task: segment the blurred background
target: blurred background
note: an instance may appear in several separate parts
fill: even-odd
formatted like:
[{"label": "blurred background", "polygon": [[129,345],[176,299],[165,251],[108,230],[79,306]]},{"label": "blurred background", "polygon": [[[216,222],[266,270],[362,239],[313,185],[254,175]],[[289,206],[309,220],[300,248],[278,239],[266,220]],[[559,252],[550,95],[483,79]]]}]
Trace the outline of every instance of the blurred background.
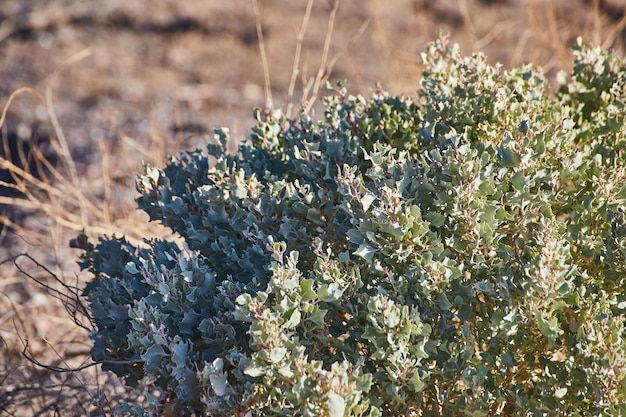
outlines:
[{"label": "blurred background", "polygon": [[[57,368],[74,368],[88,364],[89,334],[71,321],[59,294],[67,293],[67,284],[81,288],[88,276],[78,272],[76,251],[70,250],[67,242],[83,230],[93,238],[115,234],[140,244],[142,238],[156,236],[173,238],[135,210],[134,182],[143,164],[164,165],[168,155],[203,146],[211,140],[213,127],[229,127],[235,144],[253,125],[252,108],[265,106],[270,97],[274,106],[290,110],[292,115],[316,92],[316,78],[345,82],[350,93],[368,95],[377,83],[394,95],[414,95],[422,73],[421,51],[442,32],[461,45],[462,54],[484,51],[490,64],[501,63],[505,69],[531,62],[543,67],[548,80],[553,80],[559,70],[571,70],[571,47],[580,35],[584,42],[617,51],[623,57],[626,46],[626,0],[201,0],[1,0],[0,5],[0,94],[3,149],[0,153],[0,262],[0,304],[0,415],[103,415],[108,405],[132,393],[93,367],[75,372],[59,373]],[[33,364],[36,359],[50,369]]]}]

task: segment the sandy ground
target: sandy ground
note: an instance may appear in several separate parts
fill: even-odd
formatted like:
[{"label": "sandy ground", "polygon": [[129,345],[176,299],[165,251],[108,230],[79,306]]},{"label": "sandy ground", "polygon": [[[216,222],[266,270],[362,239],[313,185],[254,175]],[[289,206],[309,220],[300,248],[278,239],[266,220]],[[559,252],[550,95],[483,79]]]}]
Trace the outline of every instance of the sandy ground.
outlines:
[{"label": "sandy ground", "polygon": [[[70,284],[82,285],[85,275],[78,274],[75,264],[77,253],[67,249],[67,241],[76,235],[78,227],[91,227],[93,237],[106,232],[141,236],[154,230],[141,215],[133,212],[134,180],[144,162],[163,163],[166,155],[210,142],[214,127],[229,127],[237,140],[253,125],[252,108],[265,105],[270,95],[275,107],[299,106],[320,68],[331,82],[345,81],[350,92],[367,95],[377,82],[395,95],[413,95],[422,71],[420,52],[443,31],[467,53],[483,51],[492,65],[499,61],[506,69],[529,61],[543,66],[549,79],[572,63],[569,49],[579,35],[589,42],[624,52],[626,43],[626,1],[615,0],[343,0],[335,9],[333,0],[312,1],[309,16],[305,0],[258,0],[259,14],[255,14],[253,0],[97,0],[1,0],[0,5],[0,101],[4,107],[12,96],[3,128],[15,140],[38,136],[66,142],[76,170],[75,188],[83,191],[101,212],[96,216],[64,217],[66,224],[39,210],[21,219],[21,233],[1,232],[0,243],[3,257],[27,251],[50,269],[49,273],[25,259],[24,268],[57,289],[53,275]],[[74,367],[87,362],[88,337],[68,320],[63,305],[53,299],[47,291],[7,263],[0,267],[0,415],[55,415],[99,415],[98,407],[91,405],[107,377],[96,375],[94,369],[72,374],[60,374],[33,366],[20,355],[26,341],[43,363]],[[61,200],[56,210],[81,210],[88,204]],[[124,393],[111,381],[103,390],[109,401]],[[266,73],[259,47],[257,16],[260,21],[267,66]],[[299,33],[301,37],[299,60],[294,68]],[[12,207],[15,220],[23,210]],[[304,18],[308,16],[306,31],[301,31]],[[331,25],[333,37],[326,41]]]},{"label": "sandy ground", "polygon": [[[251,125],[250,108],[265,105],[263,68],[259,52],[255,16],[251,0],[164,0],[157,3],[140,0],[101,0],[95,3],[76,0],[4,0],[0,6],[0,63],[0,97],[6,97],[18,87],[31,86],[43,91],[50,87],[56,111],[77,159],[88,164],[91,146],[103,138],[114,144],[122,132],[135,137],[148,136],[154,123],[166,139],[175,132],[204,133],[216,126],[228,126],[241,134]],[[551,73],[569,63],[569,47],[578,36],[609,47],[624,48],[624,29],[611,32],[623,17],[624,1],[540,0],[434,0],[344,0],[337,10],[329,56],[339,55],[330,75],[330,80],[346,80],[349,90],[365,94],[378,82],[395,94],[413,94],[422,68],[419,54],[440,31],[449,32],[465,53],[481,50],[487,54],[491,63],[500,62],[508,66],[534,61]],[[312,78],[319,66],[332,5],[328,0],[315,1],[302,45],[300,72],[292,100],[288,95],[298,31],[306,9],[306,1],[259,0],[259,7],[275,106],[283,107],[290,101],[300,102],[301,78]],[[8,122],[49,128],[46,111],[31,97],[18,100],[13,106]],[[594,13],[593,3],[607,4],[604,9]]]}]

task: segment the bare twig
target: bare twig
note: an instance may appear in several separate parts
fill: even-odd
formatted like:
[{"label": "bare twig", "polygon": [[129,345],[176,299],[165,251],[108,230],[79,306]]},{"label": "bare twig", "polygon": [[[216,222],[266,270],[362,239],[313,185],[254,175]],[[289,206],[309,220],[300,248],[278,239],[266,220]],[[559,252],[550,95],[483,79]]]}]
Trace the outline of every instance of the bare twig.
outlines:
[{"label": "bare twig", "polygon": [[309,21],[313,4],[315,0],[308,0],[302,23],[297,34],[296,43],[296,47],[289,86],[288,89],[288,102],[286,110],[286,117],[290,119],[292,110],[294,105],[293,101],[293,97],[297,76],[299,73],[299,65],[301,53],[302,43]]},{"label": "bare twig", "polygon": [[460,13],[463,19],[463,21],[467,28],[467,30],[470,36],[473,47],[476,48],[477,40],[478,40],[477,31],[474,25],[473,20],[470,13],[468,3],[467,5],[467,0],[459,0],[458,4]]},{"label": "bare twig", "polygon": [[335,54],[329,58],[330,43],[332,38],[336,16],[340,1],[336,0],[334,3],[330,13],[328,26],[325,39],[323,52],[315,78],[304,82],[302,98],[303,110],[305,114],[310,111],[318,97],[321,86],[327,82],[337,61],[341,55],[347,51],[365,31],[370,22],[370,19],[365,20],[361,25],[357,31],[345,45]]},{"label": "bare twig", "polygon": [[334,66],[340,57],[349,50],[349,49],[363,34],[369,25],[371,19],[368,19],[363,22],[359,28],[347,43],[330,59],[326,67],[326,77],[321,82],[326,82],[334,67]]},{"label": "bare twig", "polygon": [[271,84],[268,61],[266,53],[261,22],[261,18],[259,9],[258,4],[258,0],[253,0],[253,6],[255,17],[257,35],[260,52],[263,67],[265,83],[264,84],[266,103],[267,106],[272,107],[273,103],[272,98],[271,88]]},{"label": "bare twig", "polygon": [[[81,366],[73,368],[59,366],[55,365],[45,364],[36,359],[34,355],[30,349],[30,345],[28,339],[23,339],[18,332],[18,336],[23,344],[23,348],[22,353],[25,359],[39,367],[55,372],[60,373],[71,373],[78,372],[85,369],[98,365],[98,362],[91,362]],[[50,343],[45,342],[50,346]],[[58,353],[55,349],[55,353],[59,354]]]},{"label": "bare twig", "polygon": [[98,142],[102,159],[102,176],[104,184],[104,195],[103,197],[104,201],[102,213],[103,220],[107,224],[111,224],[111,217],[109,211],[109,205],[105,203],[109,201],[112,195],[111,172],[110,162],[109,157],[109,152],[105,143],[102,139]]},{"label": "bare twig", "polygon": [[[10,261],[21,274],[32,280],[47,290],[49,295],[61,301],[72,320],[76,325],[85,330],[89,331],[92,327],[85,326],[79,318],[81,315],[91,322],[91,317],[86,306],[82,302],[80,295],[80,289],[75,286],[68,285],[47,267],[34,258],[31,254],[21,253],[7,260],[0,262],[1,265]],[[36,268],[43,271],[46,276],[50,277],[66,291],[61,291],[51,286],[25,269],[18,261],[20,258],[26,258],[34,264]]]},{"label": "bare twig", "polygon": [[340,0],[335,0],[332,5],[328,22],[328,26],[319,67],[312,87],[311,95],[307,97],[304,93],[302,98],[306,98],[306,103],[304,107],[304,112],[308,113],[312,107],[317,96],[318,96],[321,85],[325,75],[328,74],[326,65],[330,48],[331,41],[334,30],[336,15],[340,2]]}]

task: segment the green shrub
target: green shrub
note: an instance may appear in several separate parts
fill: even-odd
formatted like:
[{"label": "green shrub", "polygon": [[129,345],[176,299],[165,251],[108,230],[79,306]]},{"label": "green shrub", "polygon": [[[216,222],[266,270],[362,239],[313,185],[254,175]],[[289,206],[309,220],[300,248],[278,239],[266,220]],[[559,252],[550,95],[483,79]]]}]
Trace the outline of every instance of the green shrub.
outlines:
[{"label": "green shrub", "polygon": [[539,69],[529,66],[504,72],[486,64],[483,56],[461,57],[457,48],[440,39],[423,56],[426,67],[415,101],[376,91],[370,99],[348,95],[341,86],[327,99],[323,121],[285,119],[278,110],[256,111],[258,123],[234,155],[226,153],[227,130],[216,131],[217,144],[173,158],[164,169],[148,167],[138,181],[139,207],[183,238],[184,248],[162,241],[150,241],[148,250],[133,247],[123,239],[103,239],[95,246],[81,236],[72,245],[84,249],[81,265],[95,275],[85,290],[94,324],[92,358],[133,385],[143,379],[167,394],[144,409],[126,404],[117,411],[138,414],[168,410],[214,416],[364,416],[619,415],[626,404],[626,109],[626,63],[605,51],[576,46],[572,80],[562,82],[554,94]]}]

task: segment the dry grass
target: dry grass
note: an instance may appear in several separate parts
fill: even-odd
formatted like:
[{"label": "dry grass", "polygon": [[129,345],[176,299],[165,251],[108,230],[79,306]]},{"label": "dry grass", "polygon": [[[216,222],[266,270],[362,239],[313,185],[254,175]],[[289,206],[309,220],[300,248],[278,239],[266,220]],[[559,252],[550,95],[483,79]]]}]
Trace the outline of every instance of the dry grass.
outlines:
[{"label": "dry grass", "polygon": [[[34,146],[30,154],[8,155],[8,136],[4,135],[5,156],[0,159],[0,168],[11,172],[12,180],[0,184],[15,193],[0,196],[0,205],[6,209],[0,214],[2,250],[7,261],[0,263],[0,415],[111,415],[110,404],[138,393],[126,390],[118,381],[89,364],[89,322],[80,299],[74,297],[89,277],[78,272],[75,253],[68,246],[68,241],[83,230],[93,239],[105,235],[122,235],[139,245],[145,237],[167,237],[169,232],[147,222],[147,217],[135,210],[134,180],[143,163],[162,165],[169,154],[176,154],[186,138],[165,141],[166,134],[154,123],[150,136],[140,139],[118,131],[116,145],[100,139],[91,148],[96,155],[89,166],[78,167],[73,156],[76,139],[67,137],[57,115],[55,93],[69,82],[65,72],[74,73],[81,60],[86,59],[90,50],[83,50],[61,63],[47,80],[42,92],[29,88],[17,88],[6,101],[0,117],[0,127],[9,119],[15,105],[27,97],[38,102],[47,112],[47,120],[53,133],[49,141],[55,161]],[[442,29],[451,33],[452,40],[460,43],[465,53],[479,50],[508,67],[531,61],[543,66],[550,78],[571,64],[570,46],[578,36],[624,53],[626,16],[608,8],[612,2],[595,0],[582,2],[572,9],[570,0],[525,0],[523,7],[512,6],[513,1],[494,1],[492,6],[477,0],[438,1],[418,0],[401,2],[411,12],[403,15],[389,14],[389,1],[343,2],[309,1],[296,11],[291,38],[280,23],[283,11],[254,0],[252,17],[260,44],[261,77],[265,98],[284,108],[291,116],[297,106],[311,112],[326,80],[345,77],[363,90],[379,81],[394,94],[412,94],[422,70],[418,54]],[[1,24],[0,42],[9,37],[12,25]],[[273,35],[264,39],[264,29]],[[199,90],[187,89],[197,95]]]},{"label": "dry grass", "polygon": [[[76,263],[78,254],[69,249],[69,240],[82,231],[96,240],[100,236],[124,236],[135,245],[142,245],[145,238],[168,236],[168,231],[148,222],[147,216],[135,210],[133,180],[140,171],[141,164],[162,165],[168,157],[163,142],[156,130],[147,145],[122,134],[120,138],[121,147],[114,153],[104,140],[98,143],[99,162],[95,165],[101,172],[87,182],[79,174],[63,131],[56,118],[53,89],[56,72],[43,94],[31,88],[19,88],[9,98],[0,115],[0,127],[4,124],[13,102],[23,95],[32,95],[44,105],[55,132],[49,142],[54,158],[44,155],[38,145],[31,146],[27,155],[20,147],[18,155],[10,155],[11,146],[7,134],[3,135],[4,157],[0,158],[0,168],[9,172],[12,180],[0,182],[5,191],[0,198],[0,204],[7,209],[0,214],[5,260],[0,263],[1,280],[0,295],[0,415],[110,415],[109,404],[139,394],[122,386],[112,375],[101,374],[89,358],[89,317],[79,294],[87,276],[79,273]],[[81,53],[60,66],[58,72],[86,54]],[[174,142],[167,152],[174,152],[178,149]]]}]

